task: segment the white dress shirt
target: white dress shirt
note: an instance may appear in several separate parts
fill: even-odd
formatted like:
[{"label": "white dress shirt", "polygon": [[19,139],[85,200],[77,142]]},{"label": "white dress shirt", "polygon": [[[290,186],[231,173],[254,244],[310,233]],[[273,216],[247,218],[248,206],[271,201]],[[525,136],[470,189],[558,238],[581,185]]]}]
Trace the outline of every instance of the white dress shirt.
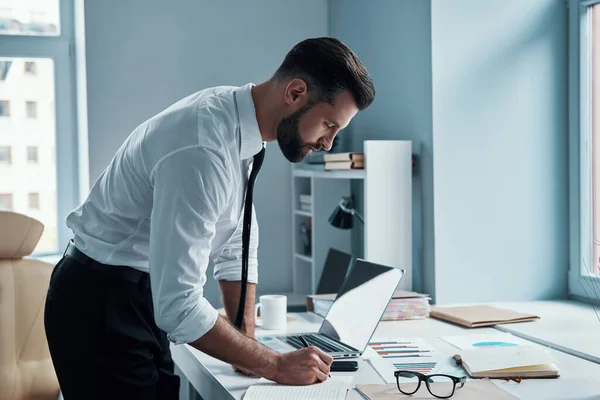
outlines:
[{"label": "white dress shirt", "polygon": [[[254,155],[260,151],[263,145],[251,93],[252,83],[241,87],[216,87],[200,91],[181,100],[136,128],[121,146],[107,168],[93,186],[87,200],[67,217],[67,226],[73,231],[75,247],[100,263],[133,268],[150,273],[151,286],[156,323],[173,343],[190,343],[214,327],[218,313],[203,296],[207,267],[211,259],[214,263],[214,278],[218,280],[241,280],[243,205],[246,185]],[[250,245],[248,281],[257,283],[257,266],[258,227],[254,210]]]}]

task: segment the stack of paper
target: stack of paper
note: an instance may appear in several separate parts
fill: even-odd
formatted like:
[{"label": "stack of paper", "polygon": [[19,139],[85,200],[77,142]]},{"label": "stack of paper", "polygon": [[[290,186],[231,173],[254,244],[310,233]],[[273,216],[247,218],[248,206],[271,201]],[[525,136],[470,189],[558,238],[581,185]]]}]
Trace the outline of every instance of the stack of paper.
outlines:
[{"label": "stack of paper", "polygon": [[427,318],[430,314],[430,296],[413,292],[400,291],[396,291],[385,312],[382,318],[383,321],[394,321],[416,319]]}]

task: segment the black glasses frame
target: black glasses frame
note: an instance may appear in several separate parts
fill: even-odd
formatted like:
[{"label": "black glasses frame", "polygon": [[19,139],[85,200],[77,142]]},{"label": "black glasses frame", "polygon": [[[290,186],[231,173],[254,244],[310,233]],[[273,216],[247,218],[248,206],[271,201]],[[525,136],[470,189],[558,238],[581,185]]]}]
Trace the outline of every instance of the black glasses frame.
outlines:
[{"label": "black glasses frame", "polygon": [[[437,398],[444,399],[451,398],[454,394],[458,383],[459,387],[460,388],[464,387],[466,380],[466,376],[461,377],[457,377],[449,375],[441,374],[435,374],[427,375],[417,372],[411,371],[399,370],[394,372],[398,389],[401,393],[407,395],[411,395],[417,392],[421,386],[421,382],[425,382],[427,388],[431,395]],[[430,388],[429,379],[433,377],[440,377],[449,378],[453,381],[453,386],[452,393],[447,396],[439,396],[433,393]],[[414,376],[418,377],[419,381],[415,390],[411,392],[403,391],[400,386],[399,376],[403,374],[410,374]]]}]

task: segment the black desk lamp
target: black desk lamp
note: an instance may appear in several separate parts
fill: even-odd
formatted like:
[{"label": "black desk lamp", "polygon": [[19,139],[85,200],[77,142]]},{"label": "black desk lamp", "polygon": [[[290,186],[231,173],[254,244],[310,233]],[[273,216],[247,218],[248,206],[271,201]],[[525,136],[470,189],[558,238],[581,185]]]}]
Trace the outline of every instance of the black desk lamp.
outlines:
[{"label": "black desk lamp", "polygon": [[353,216],[356,216],[364,225],[364,220],[362,216],[355,210],[352,198],[350,197],[342,197],[338,205],[334,211],[331,215],[329,219],[329,223],[333,226],[342,229],[351,229],[353,226]]}]

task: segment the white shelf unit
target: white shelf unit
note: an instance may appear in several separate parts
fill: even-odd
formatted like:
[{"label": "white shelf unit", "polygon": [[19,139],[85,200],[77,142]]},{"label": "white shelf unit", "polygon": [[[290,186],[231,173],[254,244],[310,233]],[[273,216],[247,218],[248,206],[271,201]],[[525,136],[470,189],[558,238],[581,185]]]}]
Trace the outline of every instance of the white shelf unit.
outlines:
[{"label": "white shelf unit", "polygon": [[[321,171],[294,169],[293,173],[292,207],[294,211],[292,236],[293,240],[293,293],[310,294],[315,292],[329,248],[334,247],[342,251],[351,252],[351,230],[343,230],[332,227],[328,222],[329,217],[336,207],[342,196],[349,196],[351,192],[350,185],[350,179],[364,179],[364,171],[360,174],[353,173],[356,171],[336,171],[332,173]],[[300,210],[300,195],[309,195],[311,200],[311,211]],[[307,249],[302,236],[301,227],[303,223],[310,228],[309,250]]]},{"label": "white shelf unit", "polygon": [[[294,256],[292,262],[293,292],[302,295],[315,293],[328,251],[332,247],[352,254],[352,230],[344,230],[332,227],[327,221],[342,197],[351,195],[351,180],[359,180],[364,182],[364,227],[355,217],[353,229],[364,229],[365,245],[365,260],[406,269],[406,274],[399,288],[406,290],[412,290],[412,153],[410,141],[364,141],[364,148],[366,163],[366,170],[332,171],[292,168],[292,208],[293,212],[292,235]],[[311,228],[310,241],[310,252],[305,246],[301,231],[302,224],[309,225],[309,219]],[[300,210],[300,195],[309,195],[312,205],[310,211]]]}]

